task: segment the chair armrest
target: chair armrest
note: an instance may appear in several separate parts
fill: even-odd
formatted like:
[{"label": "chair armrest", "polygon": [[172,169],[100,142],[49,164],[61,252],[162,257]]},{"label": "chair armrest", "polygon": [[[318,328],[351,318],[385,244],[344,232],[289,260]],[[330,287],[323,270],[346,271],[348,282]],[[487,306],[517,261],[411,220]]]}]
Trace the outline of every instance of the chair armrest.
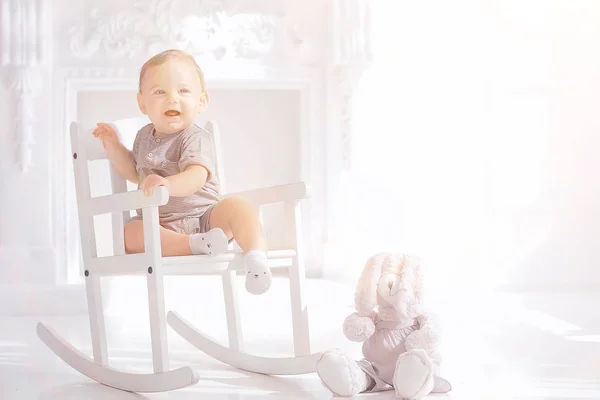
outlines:
[{"label": "chair armrest", "polygon": [[300,200],[308,196],[308,190],[306,185],[303,181],[294,183],[268,187],[233,193],[228,194],[225,196],[239,196],[243,197],[256,205],[263,205],[279,203],[283,202]]},{"label": "chair armrest", "polygon": [[150,197],[146,197],[141,190],[130,191],[109,195],[96,197],[89,200],[89,211],[92,215],[96,215],[115,212],[134,210],[140,208],[154,207],[167,204],[169,197],[169,193],[167,188],[163,186],[157,186]]}]

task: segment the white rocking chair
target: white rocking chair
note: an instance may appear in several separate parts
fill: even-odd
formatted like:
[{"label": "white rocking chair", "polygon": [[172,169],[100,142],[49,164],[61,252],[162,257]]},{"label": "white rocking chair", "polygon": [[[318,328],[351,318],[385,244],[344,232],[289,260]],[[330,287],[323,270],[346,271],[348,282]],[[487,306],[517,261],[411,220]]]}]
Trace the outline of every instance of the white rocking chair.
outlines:
[{"label": "white rocking chair", "polygon": [[[200,379],[190,366],[170,370],[167,337],[167,323],[181,336],[204,353],[234,367],[257,373],[277,375],[301,374],[314,372],[319,354],[311,354],[307,310],[302,294],[305,275],[303,260],[300,201],[307,196],[305,183],[300,183],[271,187],[239,193],[257,206],[284,202],[287,223],[294,233],[292,249],[268,251],[269,260],[290,260],[289,272],[294,348],[294,356],[283,358],[265,357],[244,353],[236,291],[233,282],[237,270],[244,269],[240,251],[231,249],[224,254],[213,256],[162,257],[159,232],[158,206],[166,204],[169,198],[167,189],[159,186],[150,197],[145,197],[140,190],[128,191],[126,181],[111,167],[112,194],[91,198],[88,161],[107,158],[101,142],[92,136],[91,129],[84,129],[79,123],[72,123],[70,130],[83,260],[92,343],[93,360],[59,337],[51,328],[40,322],[37,326],[38,337],[61,359],[84,375],[105,385],[132,392],[160,392],[173,390],[196,384]],[[101,276],[142,275],[147,277],[153,373],[142,374],[119,371],[109,366],[103,305],[100,282]],[[219,274],[222,278],[229,342],[229,347],[219,344],[193,327],[175,312],[165,312],[163,276],[182,275]],[[126,254],[124,246],[124,224],[131,210],[143,209],[145,252],[138,254]],[[97,252],[93,216],[107,213],[112,215],[114,256],[98,257]],[[112,123],[125,145],[130,148],[137,131],[147,120],[135,118]],[[217,161],[220,153],[218,130],[215,122],[208,122],[205,128],[215,136]],[[223,173],[221,166],[217,164],[217,172],[222,181]]]}]

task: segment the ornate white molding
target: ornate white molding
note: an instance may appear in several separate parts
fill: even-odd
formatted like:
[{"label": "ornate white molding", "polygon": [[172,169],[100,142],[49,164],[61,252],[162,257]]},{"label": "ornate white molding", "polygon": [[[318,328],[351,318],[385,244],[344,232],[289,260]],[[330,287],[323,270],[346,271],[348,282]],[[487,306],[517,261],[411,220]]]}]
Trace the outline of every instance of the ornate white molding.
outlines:
[{"label": "ornate white molding", "polygon": [[334,0],[333,15],[333,73],[338,93],[341,141],[342,167],[346,169],[350,167],[351,161],[352,121],[352,102],[356,87],[372,60],[371,44],[370,17],[370,6],[368,0]]},{"label": "ornate white molding", "polygon": [[370,28],[371,24],[370,5],[370,0],[333,0],[333,64],[337,66],[341,66],[364,65],[370,63],[372,58],[371,47],[371,33]]},{"label": "ornate white molding", "polygon": [[45,35],[44,14],[45,0],[31,0],[27,1],[7,0],[0,0],[0,60],[5,84],[14,96],[16,108],[12,134],[12,141],[15,148],[16,162],[21,170],[25,173],[32,164],[31,147],[34,142],[32,132],[35,115],[33,111],[34,103],[41,91],[43,82],[41,65],[44,61],[44,47]]},{"label": "ornate white molding", "polygon": [[348,214],[347,172],[351,167],[352,159],[353,117],[355,112],[353,105],[358,84],[372,60],[371,47],[370,0],[331,0],[331,57],[327,76],[329,81],[327,97],[328,139],[327,166],[325,172],[327,177],[324,244],[324,272],[326,276],[338,278],[344,275],[342,271],[336,269],[338,265],[346,265],[344,259],[348,254],[343,245],[345,227],[342,221]]},{"label": "ornate white molding", "polygon": [[33,165],[32,158],[32,145],[35,143],[33,135],[33,126],[35,119],[34,105],[42,87],[41,69],[33,66],[17,66],[13,67],[5,67],[4,73],[7,86],[13,95],[15,100],[15,110],[13,120],[13,129],[12,138],[14,153],[16,157],[15,161],[22,172],[26,172]]},{"label": "ornate white molding", "polygon": [[339,95],[338,99],[340,107],[339,112],[339,117],[341,136],[341,151],[342,169],[349,169],[351,166],[351,157],[352,135],[353,128],[352,127],[353,106],[354,90],[354,85],[350,85],[347,83],[353,83],[346,80],[344,72],[347,70],[340,70],[339,87]]},{"label": "ornate white molding", "polygon": [[127,69],[122,67],[94,67],[84,68],[70,67],[68,68],[64,68],[57,72],[57,73],[61,75],[63,79],[84,78],[93,78],[112,79],[121,77],[126,76]]},{"label": "ornate white molding", "polygon": [[322,53],[313,40],[315,36],[303,31],[302,37],[295,20],[277,12],[249,9],[244,5],[252,3],[239,0],[226,2],[210,0],[142,0],[130,8],[126,8],[113,15],[106,16],[97,8],[91,9],[89,19],[75,24],[68,29],[70,52],[77,58],[90,58],[97,55],[113,58],[144,58],[168,48],[180,48],[200,57],[219,61],[230,59],[260,59],[264,61],[273,58],[287,58],[305,64],[311,64],[319,61]]}]

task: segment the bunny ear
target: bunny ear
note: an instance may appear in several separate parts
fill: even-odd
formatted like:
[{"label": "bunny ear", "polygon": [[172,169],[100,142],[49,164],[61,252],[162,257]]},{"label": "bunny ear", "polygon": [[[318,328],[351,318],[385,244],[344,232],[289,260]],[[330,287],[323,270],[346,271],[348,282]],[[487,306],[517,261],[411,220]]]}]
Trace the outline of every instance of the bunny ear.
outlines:
[{"label": "bunny ear", "polygon": [[357,285],[355,296],[355,307],[360,317],[361,316],[369,316],[372,312],[377,304],[377,287],[381,274],[382,266],[387,257],[387,253],[380,253],[368,259]]},{"label": "bunny ear", "polygon": [[408,284],[413,289],[414,297],[413,305],[411,303],[412,312],[418,314],[423,305],[424,285],[424,279],[421,264],[421,259],[417,256],[411,255],[406,257],[406,261],[402,273],[402,280]]}]

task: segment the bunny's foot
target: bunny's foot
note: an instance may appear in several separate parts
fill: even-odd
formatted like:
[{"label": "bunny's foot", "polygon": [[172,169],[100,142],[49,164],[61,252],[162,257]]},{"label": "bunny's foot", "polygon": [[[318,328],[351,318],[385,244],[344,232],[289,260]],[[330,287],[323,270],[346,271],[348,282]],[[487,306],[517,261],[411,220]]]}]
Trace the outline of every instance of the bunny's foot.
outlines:
[{"label": "bunny's foot", "polygon": [[434,366],[431,360],[425,351],[421,349],[414,349],[400,355],[397,361],[393,379],[393,385],[397,398],[412,400],[420,399],[431,393],[434,386]]},{"label": "bunny's foot", "polygon": [[316,372],[323,383],[334,395],[351,397],[366,390],[371,382],[371,378],[360,368],[356,361],[350,359],[338,349],[335,349],[322,354],[316,366]]},{"label": "bunny's foot", "polygon": [[440,394],[447,393],[452,390],[452,386],[449,381],[439,376],[434,376],[434,386],[432,390],[432,393]]}]

